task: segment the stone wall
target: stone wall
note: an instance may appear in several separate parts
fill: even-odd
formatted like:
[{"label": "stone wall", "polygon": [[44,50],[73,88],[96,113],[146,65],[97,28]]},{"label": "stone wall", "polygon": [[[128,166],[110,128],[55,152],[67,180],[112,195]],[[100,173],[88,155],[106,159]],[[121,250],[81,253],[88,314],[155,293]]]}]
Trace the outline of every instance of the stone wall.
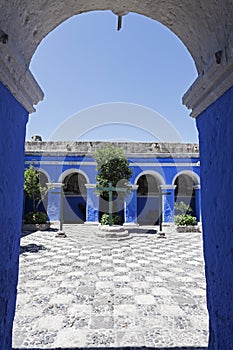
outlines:
[{"label": "stone wall", "polygon": [[42,141],[27,141],[25,144],[25,151],[27,155],[32,154],[40,154],[47,155],[45,154],[58,155],[68,155],[72,154],[77,155],[93,156],[93,155],[98,149],[106,147],[109,143],[115,147],[122,148],[125,152],[126,156],[130,156],[133,155],[139,157],[141,156],[146,157],[179,157],[183,158],[192,157],[199,158],[199,148],[198,144],[192,143],[168,143],[140,142],[103,142],[59,141],[52,141],[48,142]]}]

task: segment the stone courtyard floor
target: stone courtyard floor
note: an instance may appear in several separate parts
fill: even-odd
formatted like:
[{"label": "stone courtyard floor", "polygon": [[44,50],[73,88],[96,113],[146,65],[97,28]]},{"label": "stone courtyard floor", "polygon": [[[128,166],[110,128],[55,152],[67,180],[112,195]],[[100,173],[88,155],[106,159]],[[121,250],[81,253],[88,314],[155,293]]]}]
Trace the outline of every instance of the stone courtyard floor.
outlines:
[{"label": "stone courtyard floor", "polygon": [[44,349],[109,348],[126,348],[183,349],[206,349],[208,334],[208,320],[205,297],[205,284],[201,233],[184,233],[168,232],[165,239],[158,239],[154,227],[141,227],[130,230],[133,238],[120,241],[97,238],[95,234],[97,227],[82,225],[64,225],[67,238],[55,238],[55,231],[40,232],[24,235],[21,239],[20,267],[17,306],[13,334],[13,349]]}]

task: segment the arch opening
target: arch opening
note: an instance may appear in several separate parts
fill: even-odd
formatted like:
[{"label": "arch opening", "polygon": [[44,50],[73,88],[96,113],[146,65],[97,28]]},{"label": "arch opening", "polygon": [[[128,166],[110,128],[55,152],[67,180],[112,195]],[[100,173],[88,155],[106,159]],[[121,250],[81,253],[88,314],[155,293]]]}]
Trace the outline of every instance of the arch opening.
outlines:
[{"label": "arch opening", "polygon": [[138,185],[137,194],[137,211],[138,223],[141,225],[157,225],[159,220],[160,214],[160,202],[159,198],[160,186],[162,183],[161,179],[155,174],[154,175],[150,174],[144,173],[138,179],[136,184]]},{"label": "arch opening", "polygon": [[65,176],[63,182],[64,186],[63,189],[64,193],[63,204],[63,217],[64,223],[71,224],[78,223],[82,223],[86,221],[86,187],[87,181],[84,175],[78,172],[74,172],[76,173],[71,173]]},{"label": "arch opening", "polygon": [[[196,216],[196,203],[195,186],[195,182],[194,177],[188,174],[179,174],[176,178],[174,183],[176,187],[175,190],[175,202],[179,204],[180,202],[184,202],[187,205],[191,207],[191,214],[192,216]],[[175,215],[177,212],[177,210],[175,210]]]}]

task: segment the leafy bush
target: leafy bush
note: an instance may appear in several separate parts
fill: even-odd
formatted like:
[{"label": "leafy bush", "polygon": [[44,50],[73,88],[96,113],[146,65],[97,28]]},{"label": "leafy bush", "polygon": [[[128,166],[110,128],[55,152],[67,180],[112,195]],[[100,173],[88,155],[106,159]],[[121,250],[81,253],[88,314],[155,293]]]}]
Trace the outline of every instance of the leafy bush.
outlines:
[{"label": "leafy bush", "polygon": [[39,212],[39,211],[37,212],[30,212],[25,215],[25,224],[43,224],[47,222],[47,214],[43,212]]},{"label": "leafy bush", "polygon": [[174,206],[179,215],[175,215],[174,220],[176,225],[179,226],[192,226],[196,225],[196,217],[192,216],[191,214],[192,210],[190,206],[181,201],[182,202],[177,203],[176,202]]},{"label": "leafy bush", "polygon": [[187,214],[179,214],[181,215],[176,215],[174,219],[175,220],[175,224],[178,226],[192,226],[196,225],[196,217],[191,216],[193,215]]},{"label": "leafy bush", "polygon": [[[100,221],[101,225],[109,225],[109,214],[105,213],[102,216]],[[116,215],[113,215],[113,217],[112,221],[113,225],[119,225],[121,224],[121,220],[120,216]]]}]

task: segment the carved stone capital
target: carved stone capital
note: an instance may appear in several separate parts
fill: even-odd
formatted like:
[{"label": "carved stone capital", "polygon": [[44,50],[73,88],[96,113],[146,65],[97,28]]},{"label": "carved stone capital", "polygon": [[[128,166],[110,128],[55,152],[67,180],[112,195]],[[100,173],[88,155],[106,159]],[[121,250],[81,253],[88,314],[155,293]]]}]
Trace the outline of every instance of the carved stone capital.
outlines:
[{"label": "carved stone capital", "polygon": [[212,59],[209,63],[199,75],[196,80],[185,94],[183,97],[183,104],[187,106],[188,109],[192,109],[191,116],[196,117],[202,113],[206,109],[220,97],[233,85],[233,37],[228,46],[217,52],[213,55]]},{"label": "carved stone capital", "polygon": [[9,89],[9,90],[19,103],[30,113],[34,112],[35,110],[33,106],[43,99],[44,95],[41,89],[30,71],[26,65],[22,56],[14,44],[10,39],[5,43],[0,42],[0,79],[4,86]]}]

